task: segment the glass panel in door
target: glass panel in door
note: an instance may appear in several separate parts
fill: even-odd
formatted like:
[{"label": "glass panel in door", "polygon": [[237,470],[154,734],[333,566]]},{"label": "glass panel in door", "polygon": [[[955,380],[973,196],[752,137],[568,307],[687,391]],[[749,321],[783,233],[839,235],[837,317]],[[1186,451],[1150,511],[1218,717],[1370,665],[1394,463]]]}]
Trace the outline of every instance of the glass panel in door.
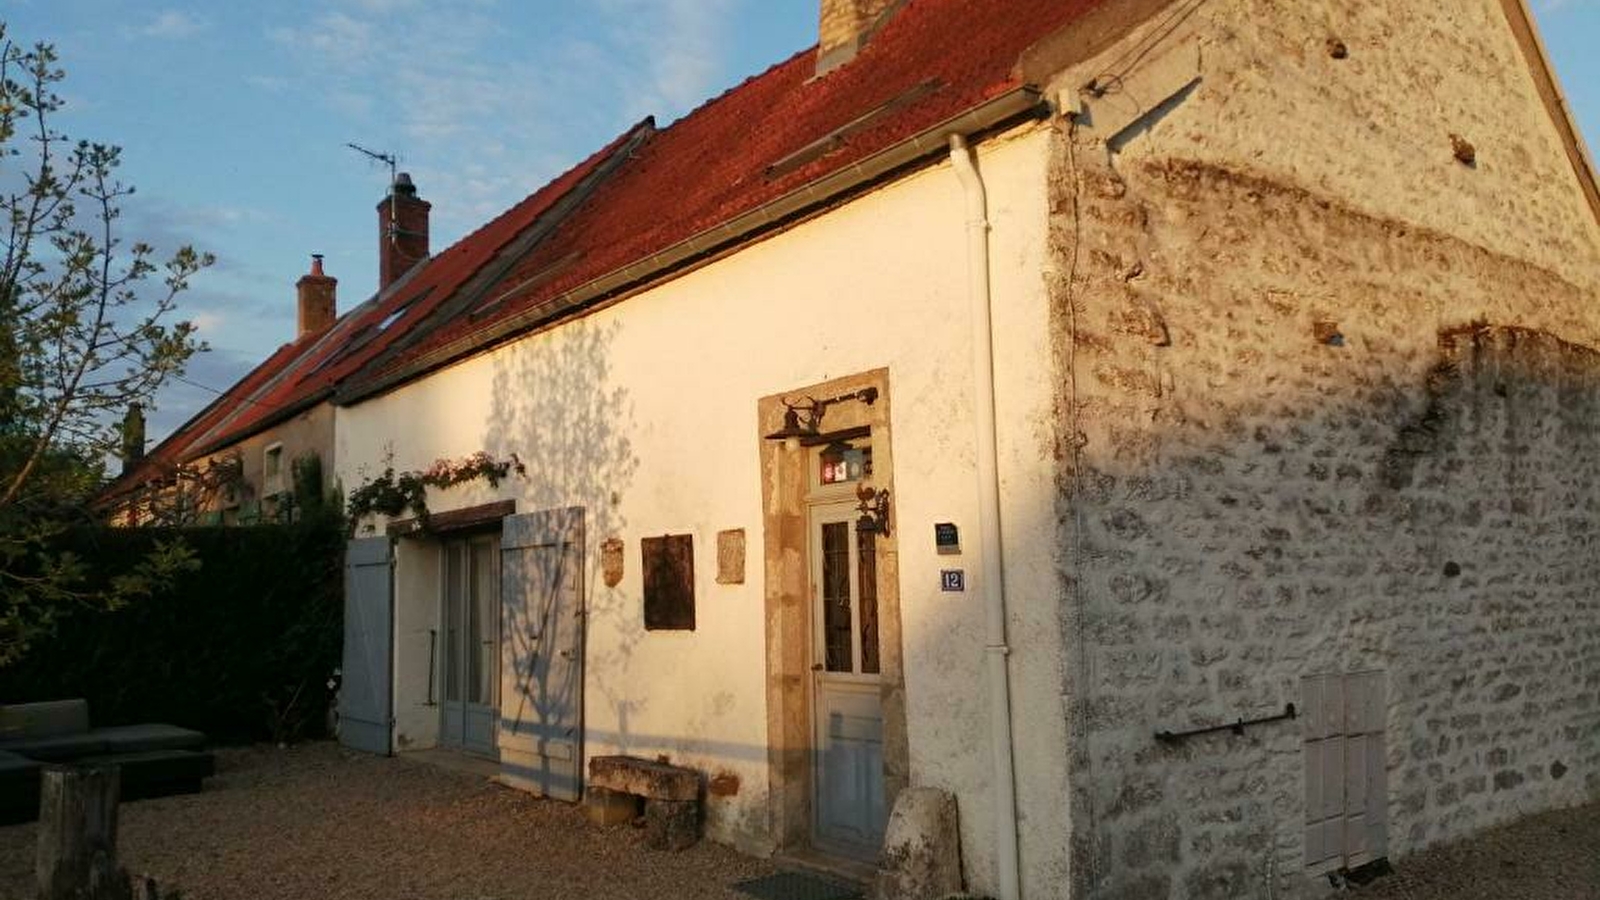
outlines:
[{"label": "glass panel in door", "polygon": [[450,540],[443,545],[444,559],[441,590],[443,628],[442,678],[445,688],[441,705],[440,744],[492,755],[495,737],[495,685],[497,678],[499,609],[495,538],[489,537]]},{"label": "glass panel in door", "polygon": [[469,564],[468,633],[464,653],[467,661],[464,746],[485,753],[494,751],[497,709],[495,687],[497,680],[499,605],[497,564],[498,542],[489,536],[472,540],[468,553]]},{"label": "glass panel in door", "polygon": [[464,629],[463,573],[465,563],[464,546],[456,541],[442,546],[443,563],[441,569],[442,630],[440,648],[441,678],[444,688],[440,705],[440,743],[447,746],[459,747],[463,745],[465,709],[462,696],[461,657]]},{"label": "glass panel in door", "polygon": [[445,545],[444,584],[445,631],[444,644],[446,649],[444,675],[445,701],[458,703],[461,699],[461,684],[459,658],[459,650],[463,629],[463,546],[457,542]]},{"label": "glass panel in door", "polygon": [[851,588],[851,550],[849,544],[850,523],[846,521],[821,522],[820,529],[822,565],[821,588],[821,615],[824,634],[824,671],[849,673],[854,670],[854,643],[852,622],[854,610],[854,597]]}]

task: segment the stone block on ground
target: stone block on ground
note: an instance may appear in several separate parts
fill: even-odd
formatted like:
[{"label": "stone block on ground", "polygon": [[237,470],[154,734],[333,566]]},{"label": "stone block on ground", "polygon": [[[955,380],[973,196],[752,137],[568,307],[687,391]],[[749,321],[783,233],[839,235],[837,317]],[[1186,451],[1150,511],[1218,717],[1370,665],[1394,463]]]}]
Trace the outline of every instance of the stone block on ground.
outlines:
[{"label": "stone block on ground", "polygon": [[638,816],[639,799],[632,795],[603,788],[590,787],[584,797],[584,806],[588,820],[593,824],[600,827],[611,827],[630,823]]},{"label": "stone block on ground", "polygon": [[646,840],[650,848],[677,851],[693,846],[699,839],[699,803],[695,801],[652,800],[645,802]]},{"label": "stone block on ground", "polygon": [[954,795],[934,788],[912,787],[899,793],[887,825],[874,896],[879,900],[922,900],[962,894],[963,885],[957,807]]},{"label": "stone block on ground", "polygon": [[681,801],[696,801],[700,795],[701,777],[698,771],[654,761],[625,756],[599,756],[591,759],[589,765],[589,781],[591,785],[656,800]]}]

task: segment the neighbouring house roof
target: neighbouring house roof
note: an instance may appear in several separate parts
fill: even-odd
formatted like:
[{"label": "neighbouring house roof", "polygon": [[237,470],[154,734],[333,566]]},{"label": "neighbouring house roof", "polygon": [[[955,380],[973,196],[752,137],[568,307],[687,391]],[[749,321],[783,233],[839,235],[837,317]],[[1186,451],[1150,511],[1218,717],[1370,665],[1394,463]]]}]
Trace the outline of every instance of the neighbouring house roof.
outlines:
[{"label": "neighbouring house roof", "polygon": [[614,297],[661,268],[644,264],[659,253],[698,236],[705,236],[770,202],[804,189],[1022,86],[1016,67],[1019,57],[1037,41],[1109,2],[1105,0],[912,0],[878,30],[851,63],[816,77],[813,47],[732,88],[646,140],[629,161],[551,235],[509,271],[501,287],[479,304],[352,378],[341,389],[337,402],[351,403],[491,346],[572,309],[574,292],[609,275],[638,271],[638,278],[609,292]]},{"label": "neighbouring house roof", "polygon": [[489,284],[556,219],[565,214],[655,126],[647,119],[499,216],[445,250],[422,261],[388,287],[343,315],[328,330],[303,337],[281,348],[156,447],[101,495],[101,503],[113,502],[143,484],[168,478],[178,466],[221,450],[324,401],[339,382],[385,352],[423,335],[433,319],[448,319],[452,305],[471,299],[474,287]]}]

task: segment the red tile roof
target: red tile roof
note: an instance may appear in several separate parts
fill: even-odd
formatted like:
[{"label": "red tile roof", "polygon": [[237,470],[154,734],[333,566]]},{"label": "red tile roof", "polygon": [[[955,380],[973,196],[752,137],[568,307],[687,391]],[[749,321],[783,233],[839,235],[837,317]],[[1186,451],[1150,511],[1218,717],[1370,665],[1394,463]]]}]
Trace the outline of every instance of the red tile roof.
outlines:
[{"label": "red tile roof", "polygon": [[340,381],[389,350],[423,334],[435,312],[442,312],[475,276],[541,222],[565,200],[579,195],[625,156],[625,150],[654,130],[648,119],[457,243],[421,263],[380,293],[339,318],[327,331],[306,336],[280,349],[149,453],[134,470],[118,479],[105,494],[110,498],[145,482],[167,476],[174,468],[242,440],[325,398]]},{"label": "red tile roof", "polygon": [[[142,466],[113,486],[113,492],[265,429],[293,412],[326,398],[335,387],[376,381],[463,346],[474,353],[503,337],[496,327],[536,312],[569,291],[636,262],[839,171],[1020,86],[1015,65],[1030,45],[1113,0],[911,0],[877,32],[854,60],[820,78],[814,76],[814,48],[803,51],[710,101],[659,133],[645,122],[346,316],[325,334],[287,345],[155,450]],[[459,296],[475,274],[615,155],[619,164],[588,196],[479,296]]]},{"label": "red tile roof", "polygon": [[949,119],[1020,85],[1015,70],[1020,55],[1039,40],[1110,0],[912,0],[880,29],[854,60],[820,78],[814,77],[814,49],[802,52],[734,88],[658,133],[570,219],[508,274],[504,285],[510,293],[490,314],[455,317],[403,352],[358,375],[355,382],[383,376],[450,345],[471,344],[474,335],[490,336],[499,323],[746,212]]}]

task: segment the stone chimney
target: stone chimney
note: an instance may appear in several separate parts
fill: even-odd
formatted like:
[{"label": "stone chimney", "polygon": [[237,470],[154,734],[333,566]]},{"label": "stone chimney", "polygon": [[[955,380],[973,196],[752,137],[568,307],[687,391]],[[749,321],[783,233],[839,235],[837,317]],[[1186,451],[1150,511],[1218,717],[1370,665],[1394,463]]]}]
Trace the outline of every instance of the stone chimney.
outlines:
[{"label": "stone chimney", "polygon": [[379,290],[381,291],[409,270],[415,263],[429,255],[429,214],[432,204],[417,197],[417,190],[408,173],[398,173],[390,192],[377,206],[380,227]]},{"label": "stone chimney", "polygon": [[298,305],[298,317],[297,340],[322,331],[331,326],[337,318],[336,293],[337,279],[323,274],[323,255],[312,254],[311,270],[297,281]]},{"label": "stone chimney", "polygon": [[906,0],[821,0],[819,36],[815,73],[820,76],[849,62],[881,26]]},{"label": "stone chimney", "polygon": [[121,473],[126,476],[145,455],[145,422],[141,403],[130,403],[124,418],[121,429],[122,448],[121,459]]}]

